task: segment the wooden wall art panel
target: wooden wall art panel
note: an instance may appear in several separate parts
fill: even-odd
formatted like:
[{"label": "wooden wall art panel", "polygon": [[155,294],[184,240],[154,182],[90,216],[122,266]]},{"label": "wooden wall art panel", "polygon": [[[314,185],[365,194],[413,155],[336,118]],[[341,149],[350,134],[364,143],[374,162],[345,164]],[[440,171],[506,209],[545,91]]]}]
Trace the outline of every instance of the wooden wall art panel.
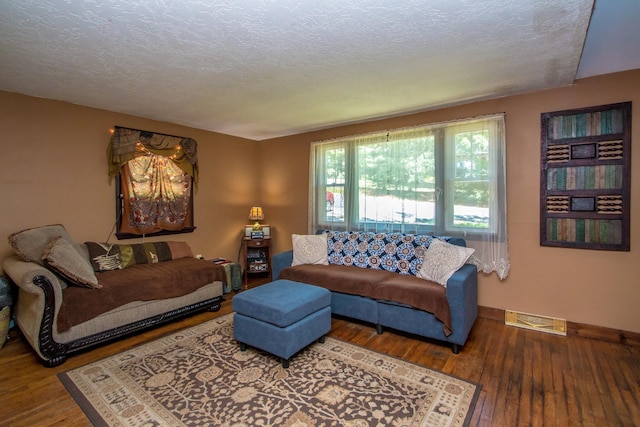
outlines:
[{"label": "wooden wall art panel", "polygon": [[625,251],[630,251],[630,184],[631,162],[631,102],[541,114],[541,159],[540,244],[544,246]]}]

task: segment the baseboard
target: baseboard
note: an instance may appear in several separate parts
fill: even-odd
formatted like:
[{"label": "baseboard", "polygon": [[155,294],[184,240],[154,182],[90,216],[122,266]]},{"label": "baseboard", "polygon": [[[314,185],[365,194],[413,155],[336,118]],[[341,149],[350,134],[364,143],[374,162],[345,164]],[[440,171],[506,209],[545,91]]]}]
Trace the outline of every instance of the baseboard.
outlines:
[{"label": "baseboard", "polygon": [[640,346],[640,333],[632,332],[597,326],[567,321],[567,334],[579,336],[587,338],[635,346]]},{"label": "baseboard", "polygon": [[504,322],[505,316],[505,310],[503,309],[492,308],[490,307],[478,306],[478,316],[484,318]]},{"label": "baseboard", "polygon": [[[567,321],[567,336],[570,335],[609,342],[635,346],[640,346],[640,333],[618,330],[616,329]],[[490,307],[478,306],[478,313],[479,317],[504,322],[505,318],[505,310]]]}]

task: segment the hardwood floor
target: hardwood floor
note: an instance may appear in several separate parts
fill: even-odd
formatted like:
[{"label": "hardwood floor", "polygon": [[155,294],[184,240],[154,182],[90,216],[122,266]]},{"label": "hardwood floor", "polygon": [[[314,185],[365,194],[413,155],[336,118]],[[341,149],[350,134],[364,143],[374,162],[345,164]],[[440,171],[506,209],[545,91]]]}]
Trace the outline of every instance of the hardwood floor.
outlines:
[{"label": "hardwood floor", "polygon": [[[454,355],[448,346],[389,331],[377,336],[374,326],[334,317],[330,336],[341,339],[481,384],[482,388],[471,422],[471,426],[640,426],[640,347],[617,344],[571,336],[564,337],[505,326],[502,322],[479,317],[468,342],[458,355]],[[58,373],[92,362],[173,332],[231,312],[231,297],[227,297],[219,313],[204,313],[70,357],[64,365],[54,368],[45,368],[14,327],[10,334],[11,338],[0,351],[0,425],[15,426],[90,426],[89,421],[56,377]]]}]

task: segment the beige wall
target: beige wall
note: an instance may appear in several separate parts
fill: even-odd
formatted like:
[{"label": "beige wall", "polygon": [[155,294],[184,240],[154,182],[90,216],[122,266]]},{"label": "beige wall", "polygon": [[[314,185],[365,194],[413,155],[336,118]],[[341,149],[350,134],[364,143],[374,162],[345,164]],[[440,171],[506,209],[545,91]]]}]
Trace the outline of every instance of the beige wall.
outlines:
[{"label": "beige wall", "polygon": [[[196,232],[174,237],[189,242],[195,252],[209,257],[220,256],[236,259],[249,206],[260,202],[265,208],[266,222],[272,225],[275,250],[290,249],[290,234],[307,232],[307,219],[309,142],[369,131],[463,118],[497,112],[506,112],[509,240],[512,270],[507,280],[501,281],[493,275],[480,274],[480,304],[489,307],[511,309],[564,318],[577,322],[640,333],[640,279],[640,229],[637,220],[640,209],[640,147],[640,113],[633,114],[632,153],[632,190],[631,253],[539,247],[539,201],[540,113],[545,112],[627,101],[640,105],[640,69],[628,72],[582,80],[572,86],[350,126],[260,142],[49,100],[35,98],[0,91],[0,127],[2,131],[0,165],[1,237],[24,228],[62,222],[77,241],[106,240],[115,220],[114,187],[107,183],[106,149],[110,128],[117,125],[191,137],[198,141],[201,182],[195,201]],[[0,240],[0,259],[12,253],[5,237]]]},{"label": "beige wall", "polygon": [[[148,241],[168,239],[188,241],[194,252],[211,258],[221,256],[236,260],[240,243],[241,234],[251,205],[255,203],[258,196],[257,180],[259,163],[255,154],[258,142],[229,136],[56,101],[36,98],[0,91],[0,112],[1,146],[0,167],[0,260],[12,252],[6,239],[9,234],[22,229],[55,223],[62,223],[76,241],[106,241],[115,221],[115,187],[107,182],[106,148],[110,137],[109,130],[116,125],[194,138],[198,142],[200,179],[194,207],[196,230],[192,233],[153,238]],[[126,240],[135,243],[141,240]]]},{"label": "beige wall", "polygon": [[[640,217],[640,114],[640,69],[628,72],[580,80],[571,86],[428,112],[266,141],[261,143],[262,160],[262,202],[274,228],[274,245],[277,250],[290,249],[290,234],[307,232],[307,218],[309,142],[370,131],[470,117],[498,112],[506,112],[507,150],[508,224],[511,272],[507,280],[501,281],[494,275],[479,274],[479,305],[496,308],[509,309],[562,318],[576,322],[640,333],[640,225],[638,221]],[[620,102],[633,101],[634,109],[632,128],[632,189],[631,252],[599,251],[543,247],[539,246],[540,113]]]}]

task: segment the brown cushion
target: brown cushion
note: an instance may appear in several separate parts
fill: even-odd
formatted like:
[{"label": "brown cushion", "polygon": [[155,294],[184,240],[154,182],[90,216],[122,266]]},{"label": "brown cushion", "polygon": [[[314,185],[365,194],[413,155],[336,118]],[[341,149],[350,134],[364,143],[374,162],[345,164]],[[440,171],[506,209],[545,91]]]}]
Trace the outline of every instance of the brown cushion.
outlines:
[{"label": "brown cushion", "polygon": [[172,241],[167,241],[166,244],[168,245],[171,255],[171,259],[175,260],[182,258],[193,258],[193,254],[191,249],[187,243],[188,242]]},{"label": "brown cushion", "polygon": [[[103,287],[95,290],[82,289],[75,286],[69,286],[63,293],[63,299],[58,318],[58,330],[61,332],[109,311],[135,301],[149,301],[173,298],[183,296],[195,291],[200,288],[215,281],[226,281],[226,276],[224,268],[209,261],[192,258],[183,258],[155,264],[139,264],[123,270],[106,271],[96,275]],[[212,292],[211,298],[218,296]]]},{"label": "brown cushion", "polygon": [[371,297],[375,299],[390,301],[405,304],[432,313],[439,320],[443,323],[443,328],[446,335],[449,335],[452,331],[452,322],[449,303],[446,294],[446,289],[438,283],[409,275],[393,274],[395,275],[383,278],[373,291]]},{"label": "brown cushion", "polygon": [[331,264],[327,265],[315,264],[304,264],[295,266],[288,267],[282,270],[279,278],[320,286],[335,292],[371,297],[375,288],[379,283],[386,278],[392,278],[398,274],[387,271]]},{"label": "brown cushion", "polygon": [[316,265],[306,264],[284,268],[281,272],[279,278],[302,282],[326,288],[331,291],[395,302],[408,305],[431,313],[443,323],[443,330],[447,336],[452,332],[451,315],[445,288],[435,282],[426,280],[410,275],[403,275],[389,271],[331,264],[327,265]]},{"label": "brown cushion", "polygon": [[45,249],[42,258],[45,265],[61,276],[69,283],[83,287],[94,288],[101,288],[101,287],[90,263],[83,256],[79,255],[73,246],[67,241],[60,237],[55,237]]}]

